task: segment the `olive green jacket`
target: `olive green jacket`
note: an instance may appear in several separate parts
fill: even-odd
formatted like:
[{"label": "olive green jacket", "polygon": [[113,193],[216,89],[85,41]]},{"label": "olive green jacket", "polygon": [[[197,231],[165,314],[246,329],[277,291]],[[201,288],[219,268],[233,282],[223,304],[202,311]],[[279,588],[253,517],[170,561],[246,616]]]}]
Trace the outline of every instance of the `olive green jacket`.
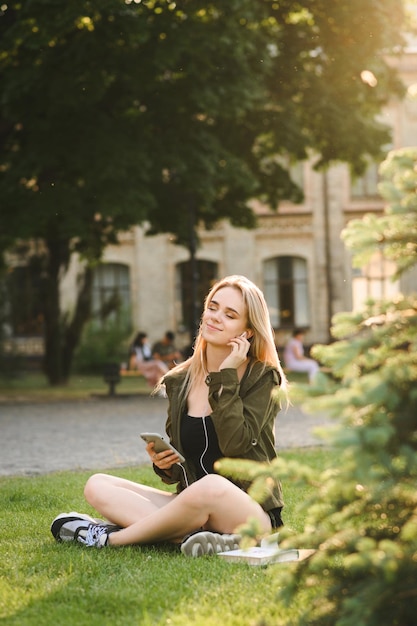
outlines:
[{"label": "olive green jacket", "polygon": [[[274,425],[279,406],[274,393],[280,384],[280,378],[277,370],[260,362],[251,362],[239,383],[236,369],[224,369],[218,372],[210,372],[206,379],[209,390],[209,403],[212,411],[211,416],[216,432],[220,448],[225,457],[246,459],[268,463],[277,457],[274,436]],[[181,444],[181,417],[184,413],[186,401],[181,401],[181,390],[185,377],[185,372],[164,377],[164,381],[169,403],[166,431],[173,446],[185,456]],[[196,480],[196,474],[192,463],[186,460],[181,466],[177,465],[173,466],[169,476],[154,466],[156,472],[166,484],[178,483],[177,488],[178,492]],[[266,510],[283,506],[282,490],[279,481],[274,481],[267,498],[261,505]],[[250,487],[250,482],[233,480],[238,486],[246,491]]]}]

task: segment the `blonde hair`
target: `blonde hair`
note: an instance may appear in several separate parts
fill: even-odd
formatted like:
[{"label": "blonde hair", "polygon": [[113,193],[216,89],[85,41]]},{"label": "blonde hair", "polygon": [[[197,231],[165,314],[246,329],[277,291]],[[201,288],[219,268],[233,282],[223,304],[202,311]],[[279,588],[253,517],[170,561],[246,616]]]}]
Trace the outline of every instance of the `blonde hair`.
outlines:
[{"label": "blonde hair", "polygon": [[[286,393],[287,387],[287,380],[281,365],[274,339],[274,332],[271,325],[268,308],[263,293],[252,281],[241,275],[230,275],[216,282],[207,295],[204,304],[204,314],[216,292],[225,287],[231,287],[240,291],[242,295],[247,317],[247,327],[252,331],[251,344],[249,349],[248,356],[251,360],[260,362],[274,367],[278,370],[281,380],[280,387],[282,392]],[[200,327],[194,345],[193,355],[183,362],[177,365],[166,374],[165,378],[176,373],[187,372],[182,390],[183,398],[187,395],[194,381],[205,377],[207,373],[206,362],[206,349],[207,343],[202,334],[201,320]]]}]

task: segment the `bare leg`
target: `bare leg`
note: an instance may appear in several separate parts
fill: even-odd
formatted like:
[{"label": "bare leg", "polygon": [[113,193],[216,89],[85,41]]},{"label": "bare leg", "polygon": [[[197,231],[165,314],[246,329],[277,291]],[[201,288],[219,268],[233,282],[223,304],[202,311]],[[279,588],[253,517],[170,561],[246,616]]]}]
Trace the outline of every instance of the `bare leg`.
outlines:
[{"label": "bare leg", "polygon": [[145,378],[150,386],[154,387],[164,374],[168,371],[168,367],[161,361],[157,360],[152,360],[148,361],[144,361],[137,364],[137,369]]},{"label": "bare leg", "polygon": [[151,543],[161,541],[181,541],[185,535],[202,527],[208,530],[229,534],[250,517],[258,519],[266,532],[271,529],[269,517],[258,504],[245,493],[225,478],[217,475],[208,475],[197,481],[178,495],[164,493],[158,490],[147,492],[145,487],[137,485],[134,489],[129,481],[113,482],[109,481],[101,482],[101,495],[92,497],[88,482],[86,488],[86,499],[109,519],[123,526],[123,530],[112,533],[109,537],[109,545],[126,545],[138,543]]},{"label": "bare leg", "polygon": [[95,474],[88,479],[84,490],[84,494],[87,501],[93,507],[106,519],[122,527],[126,527],[132,524],[165,506],[169,502],[177,496],[171,493],[110,475],[104,474]]},{"label": "bare leg", "polygon": [[307,373],[310,382],[312,382],[315,376],[320,368],[318,364],[315,360],[308,358],[304,358],[291,364],[289,369],[295,372],[300,372]]}]

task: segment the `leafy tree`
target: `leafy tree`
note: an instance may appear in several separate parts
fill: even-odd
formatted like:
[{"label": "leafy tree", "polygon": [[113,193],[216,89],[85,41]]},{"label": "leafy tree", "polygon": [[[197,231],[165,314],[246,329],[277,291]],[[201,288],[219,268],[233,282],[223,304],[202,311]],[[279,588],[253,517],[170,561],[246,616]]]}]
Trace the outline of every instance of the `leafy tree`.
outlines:
[{"label": "leafy tree", "polygon": [[[316,553],[311,558],[285,573],[281,581],[284,600],[293,601],[308,588],[310,600],[299,620],[298,624],[342,626],[403,626],[414,623],[417,607],[416,573],[417,565],[417,294],[399,297],[394,301],[370,302],[361,313],[340,313],[335,315],[332,332],[337,341],[330,346],[315,346],[313,354],[332,369],[337,380],[314,390],[317,396],[308,402],[311,409],[324,408],[339,421],[334,434],[322,433],[339,452],[337,464],[318,474],[300,463],[286,465],[280,460],[274,467],[274,474],[286,480],[306,481],[315,487],[315,495],[305,504],[306,524],[303,533],[292,536],[287,530],[285,545],[316,548]],[[381,167],[381,191],[389,204],[382,218],[372,215],[351,222],[342,235],[355,254],[355,261],[358,266],[377,249],[396,261],[399,275],[417,264],[417,147],[391,152]],[[265,479],[258,476],[257,492],[265,488]]]},{"label": "leafy tree", "polygon": [[[89,317],[92,273],[90,264],[99,259],[105,245],[116,241],[117,232],[143,220],[153,199],[148,189],[147,129],[134,102],[142,75],[134,84],[129,64],[140,66],[139,44],[144,35],[145,24],[136,23],[135,12],[120,3],[102,3],[101,13],[96,13],[88,3],[75,3],[63,7],[61,3],[40,1],[27,4],[10,3],[0,19],[2,58],[1,66],[2,100],[0,119],[3,172],[0,184],[3,200],[0,222],[1,241],[4,249],[17,238],[39,242],[32,254],[38,257],[41,270],[44,308],[46,360],[45,369],[52,383],[60,382],[68,376],[73,353],[85,321]],[[60,309],[59,283],[73,252],[80,254],[87,263],[79,281],[79,297],[71,319],[66,324]]]},{"label": "leafy tree", "polygon": [[[202,1],[132,0],[78,0],[64,5],[56,0],[34,0],[24,3],[12,0],[0,8],[0,193],[3,201],[0,216],[0,251],[11,250],[16,241],[25,240],[33,245],[44,286],[45,370],[52,384],[67,379],[75,347],[90,312],[91,270],[107,244],[117,241],[118,233],[146,220],[150,233],[172,232],[180,243],[192,248],[197,226],[212,227],[219,219],[228,218],[235,225],[252,227],[256,221],[247,201],[257,196],[275,208],[282,198],[300,200],[301,193],[288,174],[288,159],[302,159],[315,150],[318,168],[336,160],[349,161],[355,171],[362,171],[366,157],[377,155],[389,138],[389,131],[374,118],[391,94],[402,90],[384,56],[401,43],[402,3],[397,0],[312,0],[303,2],[266,0]],[[76,307],[68,319],[62,315],[58,284],[74,252],[85,262]],[[364,69],[377,81],[373,87],[362,80]]]}]

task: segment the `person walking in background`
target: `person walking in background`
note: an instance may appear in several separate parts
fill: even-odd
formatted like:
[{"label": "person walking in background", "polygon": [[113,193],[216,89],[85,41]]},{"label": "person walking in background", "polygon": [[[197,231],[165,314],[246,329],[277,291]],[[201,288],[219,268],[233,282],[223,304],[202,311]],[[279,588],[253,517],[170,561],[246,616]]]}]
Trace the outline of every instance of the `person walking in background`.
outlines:
[{"label": "person walking in background", "polygon": [[155,343],[152,349],[152,354],[154,359],[160,360],[164,362],[168,367],[170,369],[183,360],[181,352],[177,349],[174,342],[176,337],[172,331],[166,331],[164,337],[159,341]]},{"label": "person walking in background", "polygon": [[268,533],[282,525],[281,511],[284,504],[280,481],[269,479],[265,501],[258,503],[248,494],[249,482],[225,477],[216,473],[216,461],[223,457],[247,459],[263,463],[271,463],[277,456],[274,435],[275,419],[287,387],[286,379],[278,357],[266,302],[260,288],[243,276],[228,276],[214,285],[206,298],[200,326],[192,356],[169,371],[162,380],[168,400],[167,432],[170,442],[185,459],[181,464],[178,453],[167,450],[157,453],[151,441],[146,448],[155,472],[165,483],[177,485],[175,493],[151,487],[106,474],[95,474],[87,482],[84,493],[87,500],[106,520],[99,521],[87,515],[76,513],[62,513],[53,520],[50,531],[57,540],[79,542],[85,545],[98,547],[169,542],[180,544],[182,553],[188,556],[198,556],[238,548],[240,539],[235,530],[250,519],[256,520],[262,533]]},{"label": "person walking in background", "polygon": [[129,350],[129,369],[138,371],[139,373],[143,375],[149,385],[153,388],[164,374],[169,370],[168,366],[161,360],[153,358],[151,349],[147,334],[144,332],[138,332]]},{"label": "person walking in background", "polygon": [[293,332],[284,349],[284,360],[286,368],[291,371],[298,372],[304,372],[308,374],[309,382],[311,383],[319,370],[319,364],[313,359],[305,356],[303,342],[305,331],[300,328],[296,328]]}]

